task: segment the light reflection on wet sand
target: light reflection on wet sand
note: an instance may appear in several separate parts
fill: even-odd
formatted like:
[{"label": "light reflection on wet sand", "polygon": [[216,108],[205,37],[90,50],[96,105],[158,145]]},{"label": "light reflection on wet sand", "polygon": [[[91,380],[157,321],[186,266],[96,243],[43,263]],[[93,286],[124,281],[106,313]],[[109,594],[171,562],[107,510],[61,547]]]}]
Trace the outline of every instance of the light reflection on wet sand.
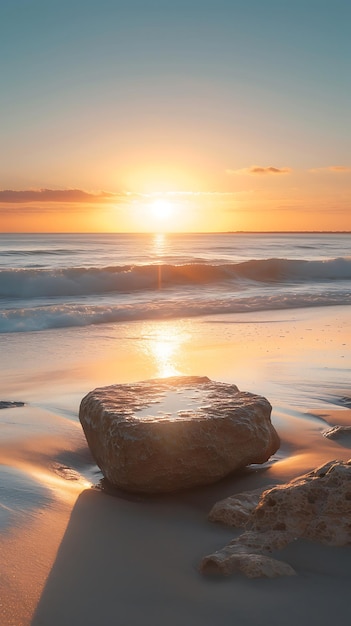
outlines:
[{"label": "light reflection on wet sand", "polygon": [[[282,482],[332,458],[348,459],[351,453],[348,448],[323,437],[322,432],[328,424],[351,423],[349,410],[331,404],[331,400],[349,392],[351,325],[348,308],[332,307],[328,309],[314,309],[186,320],[121,324],[30,333],[6,336],[6,362],[0,363],[0,399],[23,401],[29,404],[22,408],[0,410],[1,445],[0,457],[9,493],[16,493],[20,501],[25,489],[32,505],[26,508],[25,499],[16,509],[4,494],[2,505],[11,508],[11,531],[0,537],[1,556],[7,565],[4,585],[10,587],[14,571],[21,582],[15,592],[23,594],[24,574],[18,574],[16,560],[24,553],[33,555],[39,551],[37,531],[41,528],[40,541],[46,541],[50,554],[34,572],[30,588],[26,592],[30,599],[26,617],[15,626],[27,625],[38,599],[39,587],[43,586],[74,504],[79,496],[100,475],[89,456],[85,456],[86,444],[77,418],[80,399],[94,387],[179,374],[207,376],[211,379],[238,384],[239,389],[265,395],[273,405],[272,419],[282,439],[282,447],[276,458],[263,470],[253,469],[247,476],[228,483],[228,489],[233,490],[233,484],[246,488],[254,487],[261,480]],[[76,481],[65,479],[64,468],[76,470],[82,478]],[[47,521],[55,518],[55,510],[59,524],[50,526]],[[223,484],[210,491],[214,492],[227,491]],[[11,592],[14,613],[16,609],[15,595]],[[12,624],[7,616],[3,626]],[[63,469],[61,475],[56,471],[59,466]]]}]

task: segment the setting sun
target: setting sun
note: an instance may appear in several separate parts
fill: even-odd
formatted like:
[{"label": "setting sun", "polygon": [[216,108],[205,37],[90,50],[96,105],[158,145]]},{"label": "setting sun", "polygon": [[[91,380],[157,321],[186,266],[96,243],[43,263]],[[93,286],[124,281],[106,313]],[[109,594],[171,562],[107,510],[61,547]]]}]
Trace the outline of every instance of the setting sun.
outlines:
[{"label": "setting sun", "polygon": [[158,199],[153,201],[151,205],[151,209],[152,215],[156,220],[165,221],[172,217],[174,212],[174,207],[170,201],[162,199]]}]

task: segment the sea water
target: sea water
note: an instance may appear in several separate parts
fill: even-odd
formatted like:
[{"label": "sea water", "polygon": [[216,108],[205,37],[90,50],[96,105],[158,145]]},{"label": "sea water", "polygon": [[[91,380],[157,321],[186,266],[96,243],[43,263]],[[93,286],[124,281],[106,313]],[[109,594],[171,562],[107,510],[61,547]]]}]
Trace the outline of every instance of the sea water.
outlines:
[{"label": "sea water", "polygon": [[0,234],[0,334],[125,322],[133,320],[159,320],[308,307],[351,304],[351,234],[270,234],[222,233],[213,234]]}]

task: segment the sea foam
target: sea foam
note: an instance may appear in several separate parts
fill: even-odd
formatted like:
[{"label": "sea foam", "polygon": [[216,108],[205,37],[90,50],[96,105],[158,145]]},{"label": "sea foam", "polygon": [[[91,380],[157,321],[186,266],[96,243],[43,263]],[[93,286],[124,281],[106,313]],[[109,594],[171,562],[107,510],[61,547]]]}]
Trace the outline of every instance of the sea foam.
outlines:
[{"label": "sea foam", "polygon": [[168,299],[110,305],[99,305],[65,304],[30,307],[0,311],[0,333],[37,331],[57,328],[87,326],[94,324],[114,323],[138,320],[159,320],[220,314],[243,313],[254,311],[275,310],[316,306],[351,305],[351,292],[342,293],[335,291],[325,291],[321,293],[271,294],[246,297],[239,296],[231,297],[202,298],[191,297],[182,300]]}]

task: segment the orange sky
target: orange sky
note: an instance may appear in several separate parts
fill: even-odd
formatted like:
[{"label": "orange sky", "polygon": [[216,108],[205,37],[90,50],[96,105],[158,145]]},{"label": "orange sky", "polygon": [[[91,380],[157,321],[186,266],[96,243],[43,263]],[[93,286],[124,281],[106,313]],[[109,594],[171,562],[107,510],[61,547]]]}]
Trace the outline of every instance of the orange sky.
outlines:
[{"label": "orange sky", "polygon": [[139,192],[87,192],[79,190],[52,190],[0,191],[0,208],[1,228],[3,232],[147,232],[171,231],[187,232],[252,230],[256,231],[351,230],[350,192],[351,168],[327,168],[314,171],[296,172],[289,168],[279,169],[272,166],[256,166],[237,171],[226,171],[221,179],[216,191],[204,188],[194,191],[182,191],[180,184],[178,191],[158,191],[159,181],[155,183],[153,191],[150,177],[147,186],[140,175]]},{"label": "orange sky", "polygon": [[350,82],[344,79],[349,75],[351,4],[336,0],[334,4],[317,1],[286,3],[279,1],[186,0],[119,3],[61,0],[60,4],[34,0],[30,3],[16,2],[0,5],[0,59],[4,59],[0,107],[2,130],[0,158],[0,232],[182,231],[351,230],[351,167]]}]

